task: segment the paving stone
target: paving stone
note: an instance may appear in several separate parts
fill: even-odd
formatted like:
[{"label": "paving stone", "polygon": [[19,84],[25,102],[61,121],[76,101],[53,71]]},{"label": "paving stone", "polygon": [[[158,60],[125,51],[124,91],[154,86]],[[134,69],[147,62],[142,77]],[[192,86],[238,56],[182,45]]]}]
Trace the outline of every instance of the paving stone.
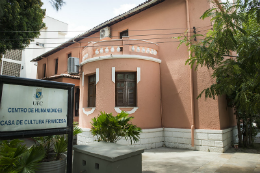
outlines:
[{"label": "paving stone", "polygon": [[236,166],[238,165],[228,164],[224,164],[224,165],[220,167],[220,168],[216,170],[216,172],[223,173],[252,173],[254,172],[254,168],[250,167]]},{"label": "paving stone", "polygon": [[237,153],[233,151],[227,151],[230,153],[218,153],[195,151],[181,149],[165,148],[156,148],[158,149],[146,150],[142,155],[143,169],[143,173],[168,173],[179,172],[184,173],[188,172],[199,173],[250,173],[260,172],[260,163],[258,157],[259,154],[249,153]]},{"label": "paving stone", "polygon": [[254,173],[260,173],[260,168],[255,168],[254,171]]},{"label": "paving stone", "polygon": [[217,169],[223,165],[225,163],[218,162],[212,161],[214,162],[211,162],[207,164],[204,165],[192,173],[205,173],[203,172],[208,173],[215,173]]}]

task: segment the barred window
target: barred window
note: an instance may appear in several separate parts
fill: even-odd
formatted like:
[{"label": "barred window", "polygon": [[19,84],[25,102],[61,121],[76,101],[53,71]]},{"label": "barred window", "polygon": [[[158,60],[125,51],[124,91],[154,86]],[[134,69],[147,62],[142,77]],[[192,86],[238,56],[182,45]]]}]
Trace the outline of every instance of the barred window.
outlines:
[{"label": "barred window", "polygon": [[43,77],[46,77],[46,64],[47,63],[43,64]]},{"label": "barred window", "polygon": [[92,75],[88,77],[88,107],[95,107],[96,105],[96,75]]},{"label": "barred window", "polygon": [[115,105],[118,106],[131,107],[135,107],[136,105],[136,73],[116,73],[116,89],[115,94],[116,92],[116,101]]},{"label": "barred window", "polygon": [[55,74],[59,73],[58,72],[58,59],[59,58],[55,59]]}]

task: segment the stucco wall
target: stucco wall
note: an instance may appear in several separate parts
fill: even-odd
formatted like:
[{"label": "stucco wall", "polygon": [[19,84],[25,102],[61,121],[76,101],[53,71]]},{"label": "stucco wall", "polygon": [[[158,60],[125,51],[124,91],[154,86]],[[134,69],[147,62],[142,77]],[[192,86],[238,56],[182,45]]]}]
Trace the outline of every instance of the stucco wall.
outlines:
[{"label": "stucco wall", "polygon": [[[95,110],[92,114],[88,115],[84,114],[81,110],[80,119],[80,127],[86,128],[90,128],[91,126],[90,122],[93,117],[95,117],[102,111],[116,115],[117,113],[114,108],[115,108],[115,84],[112,80],[112,67],[115,67],[115,72],[136,72],[139,66],[141,70],[140,77],[140,81],[137,85],[137,106],[138,108],[134,114],[130,114],[136,117],[133,119],[133,123],[142,128],[156,128],[161,127],[160,100],[160,78],[159,63],[154,62],[145,60],[129,59],[114,59],[112,60],[103,60],[89,63],[85,64],[82,68],[82,72],[84,72],[84,87],[82,87],[82,80],[81,83],[81,100],[80,109],[83,108],[87,111],[91,111],[91,108],[87,108],[87,101],[88,97],[87,93],[87,86],[88,76],[96,73],[96,68],[99,68],[99,81],[96,85],[96,106]],[[128,109],[121,109],[126,111]],[[128,108],[129,110],[134,108]]]},{"label": "stucco wall", "polygon": [[66,83],[70,83],[75,85],[74,92],[74,96],[73,111],[73,121],[75,122],[79,122],[79,116],[75,116],[75,98],[76,88],[79,87],[79,83],[80,81],[79,79],[75,79],[60,77],[61,78],[51,79],[51,81],[53,81]]},{"label": "stucco wall", "polygon": [[[135,118],[133,122],[143,128],[156,128],[160,127],[173,128],[183,128],[190,129],[192,122],[191,106],[190,67],[184,63],[188,58],[188,52],[187,48],[184,44],[178,49],[179,41],[173,38],[187,31],[187,24],[186,5],[185,0],[167,0],[159,4],[111,26],[111,39],[119,39],[119,35],[121,31],[128,29],[129,33],[129,39],[141,39],[151,42],[155,42],[159,44],[158,56],[161,60],[161,64],[151,68],[152,73],[156,76],[156,80],[159,81],[161,89],[161,101],[160,94],[152,99],[153,101],[152,105],[160,106],[160,100],[162,108],[154,113],[150,114],[148,113],[153,106],[143,106],[144,102],[138,99],[138,104],[144,107],[142,111],[138,109],[143,114],[149,114],[149,121],[138,113],[134,114]],[[196,99],[200,92],[215,82],[211,77],[212,71],[206,68],[199,67],[197,71],[193,71],[194,99],[195,129],[213,129],[218,130],[228,128],[235,124],[235,120],[232,111],[226,109],[225,104],[225,98],[217,98],[214,100],[210,98],[205,99],[203,94],[201,99]],[[85,76],[89,74],[94,74],[96,68],[100,68],[100,80],[97,86],[97,100],[96,104],[100,106],[94,113],[88,116],[80,112],[80,127],[89,127],[89,122],[92,116],[97,116],[99,111],[105,110],[115,113],[114,108],[114,87],[111,80],[111,68],[117,64],[116,70],[127,70],[131,71],[136,70],[137,65],[134,66],[128,65],[137,61],[124,59],[114,63],[110,60],[105,60],[103,66],[101,61],[95,62],[84,65],[83,69]],[[98,32],[83,40],[55,53],[48,57],[47,72],[48,76],[54,74],[54,59],[59,57],[59,69],[58,73],[66,73],[67,69],[67,54],[71,52],[73,57],[79,57],[81,63],[82,59],[81,51],[91,41],[100,41]],[[211,28],[211,23],[209,19],[201,20],[200,16],[209,8],[209,4],[208,0],[198,0],[196,1],[189,1],[190,22],[191,32],[193,32],[193,27],[196,27],[196,31],[201,34]],[[81,94],[81,107],[86,107],[87,103],[86,96]],[[145,89],[143,90],[137,89],[138,95],[142,91],[143,95],[150,95],[150,91]],[[142,82],[146,79],[142,76],[139,86],[143,86]],[[106,96],[111,102],[100,99]],[[38,67],[40,67],[45,60],[40,60]],[[145,74],[142,66],[141,68],[141,75]],[[43,70],[38,69],[39,77]],[[81,88],[81,90],[86,92],[86,88]],[[104,78],[107,74],[108,78]],[[87,84],[85,79],[85,85]]]}]

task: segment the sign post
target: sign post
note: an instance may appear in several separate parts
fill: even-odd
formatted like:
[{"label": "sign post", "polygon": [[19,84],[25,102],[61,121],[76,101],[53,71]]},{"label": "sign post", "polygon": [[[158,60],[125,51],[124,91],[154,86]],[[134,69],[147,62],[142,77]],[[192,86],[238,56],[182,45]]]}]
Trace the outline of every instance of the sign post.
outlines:
[{"label": "sign post", "polygon": [[74,84],[61,83],[57,82],[13,77],[0,75],[0,140],[41,136],[68,134],[67,166],[67,173],[72,173],[72,152],[73,130],[73,113],[74,91]]}]

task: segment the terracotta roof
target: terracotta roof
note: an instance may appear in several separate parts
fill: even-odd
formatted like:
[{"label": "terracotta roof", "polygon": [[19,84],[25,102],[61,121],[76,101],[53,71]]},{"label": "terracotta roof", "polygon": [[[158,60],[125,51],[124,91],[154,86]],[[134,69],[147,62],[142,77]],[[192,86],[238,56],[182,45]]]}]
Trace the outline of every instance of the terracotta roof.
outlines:
[{"label": "terracotta roof", "polygon": [[111,19],[106,21],[87,31],[67,41],[53,49],[31,60],[31,62],[35,62],[40,60],[61,50],[73,44],[74,41],[77,42],[95,33],[101,31],[99,30],[105,27],[110,26],[123,20],[128,18],[145,10],[162,2],[166,0],[147,0],[147,1],[126,12]]},{"label": "terracotta roof", "polygon": [[48,80],[52,79],[63,78],[61,77],[68,78],[79,79],[81,78],[77,75],[63,74],[59,74],[61,75],[55,75],[48,77],[42,78],[42,80]]}]

